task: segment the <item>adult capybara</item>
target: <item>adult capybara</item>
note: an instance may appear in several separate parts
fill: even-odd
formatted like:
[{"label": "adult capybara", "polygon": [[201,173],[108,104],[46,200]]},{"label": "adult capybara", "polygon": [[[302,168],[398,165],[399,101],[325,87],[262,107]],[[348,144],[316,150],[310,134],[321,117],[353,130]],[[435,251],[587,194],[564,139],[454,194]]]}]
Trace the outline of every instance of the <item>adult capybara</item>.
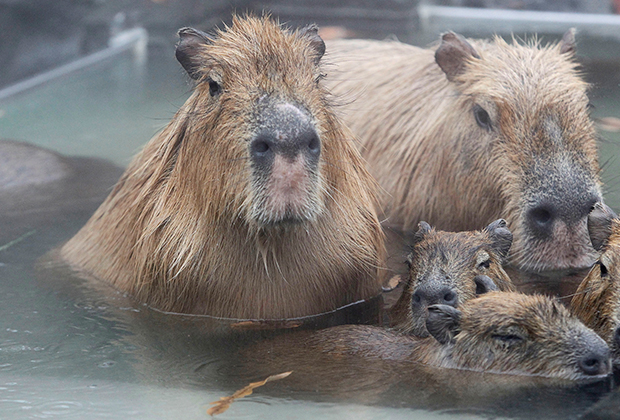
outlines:
[{"label": "adult capybara", "polygon": [[512,281],[502,268],[502,263],[508,254],[512,241],[512,235],[503,219],[499,219],[480,231],[452,232],[437,231],[425,222],[420,222],[419,229],[414,236],[414,242],[411,246],[411,251],[407,258],[407,263],[409,270],[403,291],[398,301],[391,310],[392,324],[399,331],[420,337],[429,336],[425,326],[429,306],[436,304],[449,305],[455,307],[479,295],[492,291],[515,291]]},{"label": "adult capybara", "polygon": [[609,207],[603,204],[597,204],[589,215],[588,224],[593,246],[602,253],[599,259],[579,286],[570,303],[571,310],[577,316],[588,326],[600,335],[610,346],[616,362],[620,362],[620,219]]},{"label": "adult capybara", "polygon": [[383,236],[374,208],[374,184],[353,144],[353,137],[330,110],[319,64],[325,47],[314,25],[298,31],[285,30],[270,18],[234,17],[232,25],[213,37],[191,28],[181,29],[176,56],[190,76],[198,82],[194,92],[161,133],[153,138],[134,159],[112,192],[84,227],[62,249],[62,256],[77,269],[106,281],[140,301],[166,311],[239,318],[280,318],[299,317],[331,310],[345,304],[377,295],[380,291],[379,273],[383,264]]},{"label": "adult capybara", "polygon": [[607,344],[590,329],[585,326],[555,299],[540,295],[528,295],[511,292],[490,292],[464,303],[458,308],[440,304],[430,306],[427,328],[433,337],[420,338],[369,325],[343,325],[290,337],[281,337],[261,344],[262,350],[251,349],[255,357],[262,357],[261,351],[269,351],[268,358],[277,362],[278,371],[295,370],[296,365],[325,366],[330,364],[369,363],[378,359],[405,369],[411,363],[437,367],[522,375],[534,375],[575,380],[604,376],[611,372],[610,353]]},{"label": "adult capybara", "polygon": [[500,217],[505,218],[515,237],[508,263],[522,273],[558,277],[579,269],[587,270],[597,257],[588,239],[586,217],[593,204],[602,200],[595,132],[588,110],[587,85],[576,68],[574,31],[570,30],[557,45],[542,46],[537,40],[521,45],[515,39],[510,43],[496,36],[493,40],[468,40],[452,32],[443,35],[437,48],[423,49],[399,43],[362,40],[341,40],[328,43],[329,61],[335,65],[328,78],[332,92],[340,97],[342,117],[362,143],[361,151],[369,163],[370,170],[386,193],[381,200],[387,219],[384,225],[409,231],[422,219],[443,230],[457,231],[474,229]]}]

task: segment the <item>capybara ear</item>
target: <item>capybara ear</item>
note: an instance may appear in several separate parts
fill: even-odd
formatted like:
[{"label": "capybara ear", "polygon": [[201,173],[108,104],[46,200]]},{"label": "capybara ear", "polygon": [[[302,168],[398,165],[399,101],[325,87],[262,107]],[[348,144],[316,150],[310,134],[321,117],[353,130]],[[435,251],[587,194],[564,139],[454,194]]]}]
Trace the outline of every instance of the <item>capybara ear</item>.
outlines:
[{"label": "capybara ear", "polygon": [[428,223],[424,221],[420,221],[418,225],[418,230],[414,235],[413,240],[413,244],[412,242],[411,247],[420,242],[424,239],[425,235],[429,233],[432,229],[432,228]]},{"label": "capybara ear", "polygon": [[562,40],[560,42],[560,54],[567,54],[574,55],[576,52],[576,43],[575,39],[576,29],[571,27],[563,36]]},{"label": "capybara ear", "polygon": [[588,229],[592,245],[597,251],[601,251],[605,246],[612,232],[612,224],[613,220],[618,218],[615,212],[609,207],[601,202],[597,202],[593,207],[588,217]]},{"label": "capybara ear", "polygon": [[453,81],[455,77],[462,73],[468,60],[473,57],[480,59],[479,55],[472,45],[461,35],[453,32],[448,32],[443,34],[441,43],[435,54],[435,61],[444,72],[449,80]]},{"label": "capybara ear", "polygon": [[212,43],[212,40],[209,35],[201,31],[187,27],[179,30],[178,34],[180,39],[176,49],[176,57],[191,78],[196,80],[201,78],[202,74],[201,70],[205,63],[205,58],[201,54],[203,47]]},{"label": "capybara ear", "polygon": [[426,321],[426,326],[429,333],[441,344],[454,343],[454,337],[458,334],[461,316],[461,312],[452,306],[440,304],[437,304],[428,306],[428,315]]},{"label": "capybara ear", "polygon": [[476,295],[480,295],[485,294],[489,292],[495,291],[499,291],[499,288],[491,278],[485,275],[477,275],[474,279],[476,286]]},{"label": "capybara ear", "polygon": [[507,222],[503,219],[498,219],[486,227],[485,230],[488,234],[491,241],[491,245],[494,251],[501,257],[502,261],[506,258],[511,247],[513,239],[513,236],[511,232],[507,227]]},{"label": "capybara ear", "polygon": [[323,40],[318,33],[318,26],[315,24],[311,24],[306,26],[299,30],[298,35],[309,40],[310,46],[314,49],[315,53],[315,64],[318,64],[320,60],[323,56],[325,52],[326,48],[325,44]]}]

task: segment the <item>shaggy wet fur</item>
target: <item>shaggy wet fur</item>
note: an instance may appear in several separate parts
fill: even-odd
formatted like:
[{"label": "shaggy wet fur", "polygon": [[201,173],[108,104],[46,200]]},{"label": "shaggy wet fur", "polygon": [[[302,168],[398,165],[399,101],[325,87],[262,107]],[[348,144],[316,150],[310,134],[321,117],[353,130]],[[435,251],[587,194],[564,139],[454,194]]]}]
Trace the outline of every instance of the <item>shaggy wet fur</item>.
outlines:
[{"label": "shaggy wet fur", "polygon": [[[269,18],[234,18],[232,27],[217,32],[215,37],[182,50],[189,75],[198,81],[194,92],[161,133],[153,138],[134,159],[114,189],[81,231],[62,248],[62,256],[79,271],[106,281],[140,301],[166,311],[240,318],[284,318],[304,316],[328,311],[357,300],[369,298],[380,293],[379,276],[384,259],[383,236],[375,211],[374,184],[354,144],[353,136],[330,111],[327,95],[320,82],[322,74],[318,63],[323,51],[315,29],[306,32],[285,30]],[[308,113],[321,142],[321,156],[317,171],[310,176],[314,186],[308,192],[301,222],[270,223],[269,208],[260,205],[267,184],[258,182],[249,158],[248,143],[260,128],[259,101],[264,97],[296,105]],[[191,30],[183,30],[182,36],[193,36]]]}]

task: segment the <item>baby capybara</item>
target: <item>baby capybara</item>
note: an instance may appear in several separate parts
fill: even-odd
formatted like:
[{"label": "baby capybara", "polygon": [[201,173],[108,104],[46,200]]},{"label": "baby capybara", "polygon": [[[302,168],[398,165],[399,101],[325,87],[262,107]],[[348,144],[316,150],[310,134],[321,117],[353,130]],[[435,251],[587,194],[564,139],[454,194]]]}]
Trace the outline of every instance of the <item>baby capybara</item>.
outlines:
[{"label": "baby capybara", "polygon": [[571,311],[597,333],[607,342],[611,349],[616,363],[620,362],[620,219],[608,206],[598,203],[591,212],[588,219],[588,225],[593,246],[603,253],[578,288],[570,303]]},{"label": "baby capybara", "polygon": [[176,57],[196,84],[195,90],[164,130],[153,138],[134,159],[109,196],[83,228],[62,249],[62,255],[75,268],[107,282],[147,304],[165,311],[229,317],[268,319],[298,317],[324,312],[381,293],[378,273],[383,265],[383,236],[374,208],[374,183],[353,143],[353,136],[330,111],[319,62],[326,48],[314,25],[298,31],[286,30],[268,17],[234,17],[232,26],[212,36],[190,28],[180,29]]},{"label": "baby capybara", "polygon": [[[303,364],[310,360],[324,367],[332,360],[342,365],[352,360],[383,360],[391,366],[397,364],[420,363],[435,367],[523,375],[534,375],[575,380],[606,376],[611,372],[610,353],[607,344],[590,329],[586,327],[559,302],[543,295],[528,295],[511,292],[490,292],[464,303],[458,308],[440,304],[430,306],[427,328],[433,337],[421,338],[398,333],[378,327],[363,325],[343,325],[297,336],[285,337],[286,341],[274,341],[263,346],[270,351],[269,357],[278,362],[281,370],[294,369],[296,363]],[[298,348],[295,353],[291,352],[292,347]]]},{"label": "baby capybara", "polygon": [[500,217],[505,218],[515,237],[508,263],[522,273],[547,276],[564,275],[578,269],[587,270],[597,256],[588,239],[586,218],[592,205],[601,200],[601,192],[595,130],[588,111],[587,85],[576,68],[574,31],[570,30],[558,44],[543,46],[537,41],[521,44],[496,37],[492,40],[470,40],[451,32],[444,34],[439,45],[427,50],[393,41],[341,40],[328,43],[329,61],[335,65],[327,79],[333,92],[342,99],[342,117],[362,143],[361,151],[369,163],[370,170],[386,193],[381,199],[388,227],[411,231],[421,219],[448,231],[472,230]]},{"label": "baby capybara", "polygon": [[419,229],[414,236],[414,242],[411,246],[411,252],[407,257],[408,273],[402,295],[391,310],[392,324],[399,331],[420,337],[429,336],[425,325],[428,307],[435,304],[449,305],[455,307],[479,295],[492,291],[515,291],[512,281],[502,268],[502,263],[508,254],[512,241],[512,235],[503,219],[499,219],[480,231],[452,232],[437,231],[425,222],[420,222]]}]

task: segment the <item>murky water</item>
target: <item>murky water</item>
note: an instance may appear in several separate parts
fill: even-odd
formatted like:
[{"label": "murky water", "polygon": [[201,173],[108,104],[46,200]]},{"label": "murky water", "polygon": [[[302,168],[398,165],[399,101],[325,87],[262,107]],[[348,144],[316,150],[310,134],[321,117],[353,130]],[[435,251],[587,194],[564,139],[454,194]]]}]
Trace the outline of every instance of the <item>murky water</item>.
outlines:
[{"label": "murky water", "polygon": [[[0,418],[61,418],[204,419],[210,403],[254,381],[292,369],[293,375],[255,390],[254,394],[237,401],[220,418],[396,419],[405,418],[575,418],[590,410],[602,410],[617,396],[612,381],[592,384],[570,384],[541,379],[411,367],[405,369],[385,363],[333,362],[326,360],[315,363],[291,353],[285,360],[268,356],[273,348],[287,343],[281,332],[244,332],[230,329],[230,324],[199,317],[184,317],[162,314],[139,305],[112,290],[79,279],[54,259],[52,249],[72,236],[94,211],[120,172],[112,166],[95,160],[78,160],[68,182],[36,187],[28,195],[0,192]],[[187,97],[190,89],[183,73],[170,54],[152,56],[146,69],[135,69],[129,56],[75,74],[0,104],[0,137],[24,140],[70,155],[103,157],[121,166],[168,120]],[[589,67],[595,117],[620,117],[620,63]],[[620,133],[600,132],[607,200],[615,208],[620,209],[619,149]]]}]

